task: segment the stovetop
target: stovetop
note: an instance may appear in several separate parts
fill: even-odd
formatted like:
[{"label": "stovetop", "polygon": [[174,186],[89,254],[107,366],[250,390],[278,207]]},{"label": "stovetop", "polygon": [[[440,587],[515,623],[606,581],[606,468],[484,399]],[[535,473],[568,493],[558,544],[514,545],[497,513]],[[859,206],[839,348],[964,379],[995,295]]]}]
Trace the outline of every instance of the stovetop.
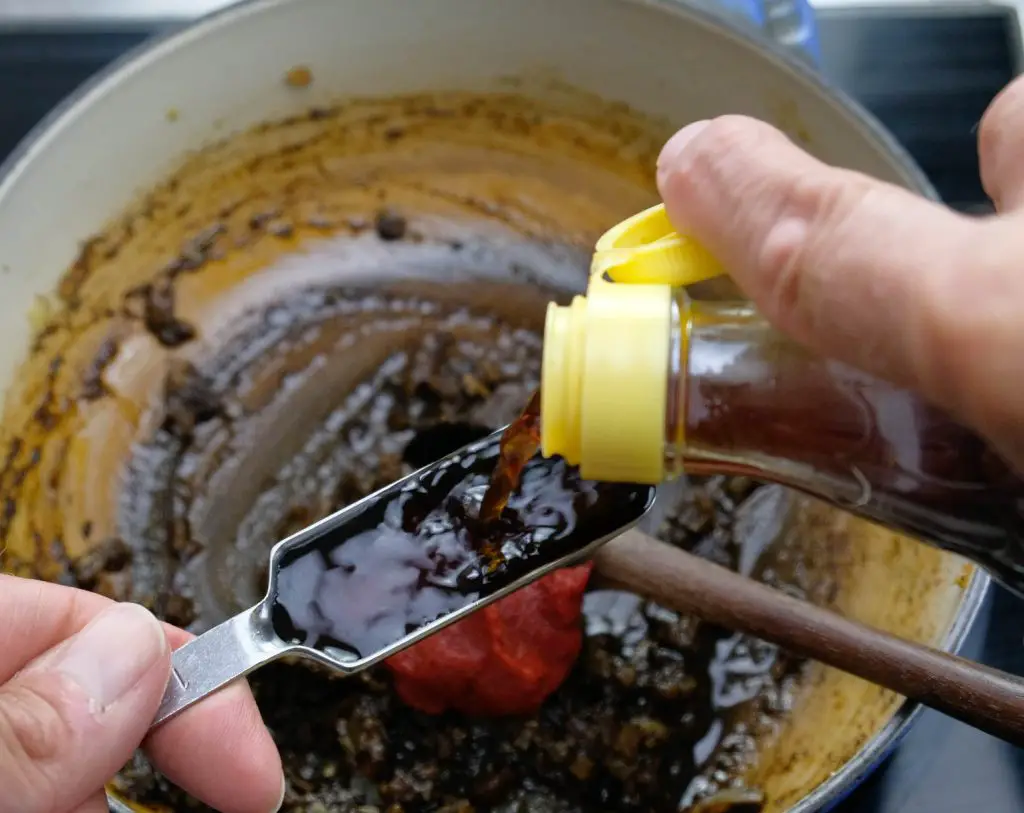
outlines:
[{"label": "stovetop", "polygon": [[[1013,11],[990,5],[913,4],[902,7],[838,8],[830,4],[819,12],[824,74],[872,112],[901,140],[949,204],[964,211],[986,211],[989,207],[978,180],[975,127],[991,98],[1020,70],[1020,29]],[[924,712],[897,752],[838,808],[835,813],[1016,813],[1024,810],[1024,752],[932,712]],[[5,155],[48,110],[93,72],[164,26],[150,14],[136,14],[133,20],[96,16],[87,21],[50,14],[46,24],[13,23],[4,16],[8,8],[33,11],[45,8],[41,1],[0,0],[0,156]],[[964,648],[964,655],[1024,676],[1024,606],[996,587]],[[211,0],[175,0],[162,3],[136,1],[135,10],[200,8]],[[91,0],[89,7],[96,10],[112,7],[110,2]]]}]

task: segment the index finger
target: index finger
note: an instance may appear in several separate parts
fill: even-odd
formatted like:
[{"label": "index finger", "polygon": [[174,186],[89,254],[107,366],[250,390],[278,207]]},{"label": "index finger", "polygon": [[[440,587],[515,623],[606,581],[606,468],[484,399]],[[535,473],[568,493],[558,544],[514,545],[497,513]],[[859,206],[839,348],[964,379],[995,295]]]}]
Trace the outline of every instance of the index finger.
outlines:
[{"label": "index finger", "polygon": [[[280,758],[246,682],[241,680],[189,709],[151,733],[144,744],[156,767],[181,788],[224,813],[266,813],[277,809],[282,794],[283,776]],[[39,581],[0,575],[0,652],[0,683],[5,682],[27,663],[83,628],[91,619],[112,603],[108,598],[87,591]],[[187,632],[164,623],[164,629],[172,648],[177,649],[193,637]]]},{"label": "index finger", "polygon": [[279,808],[284,792],[283,768],[277,749],[262,719],[246,681],[242,678],[165,723],[148,736],[144,746],[160,771],[181,787],[223,813],[271,813]]},{"label": "index finger", "polygon": [[1019,333],[1019,305],[1024,289],[1020,275],[1007,276],[998,265],[1000,240],[1005,242],[1005,225],[968,218],[901,188],[817,161],[768,124],[744,117],[729,116],[685,128],[666,144],[658,163],[658,185],[673,223],[705,244],[771,322],[816,351],[915,390],[966,418],[980,418],[983,403],[997,401],[974,360],[980,351],[988,356],[997,335],[1009,340]]}]

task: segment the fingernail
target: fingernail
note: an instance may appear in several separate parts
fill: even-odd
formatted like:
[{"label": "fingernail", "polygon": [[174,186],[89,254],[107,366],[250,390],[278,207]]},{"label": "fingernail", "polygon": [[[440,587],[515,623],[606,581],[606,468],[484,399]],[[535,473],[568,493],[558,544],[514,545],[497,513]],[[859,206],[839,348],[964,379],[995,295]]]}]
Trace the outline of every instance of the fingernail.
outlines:
[{"label": "fingernail", "polygon": [[659,179],[671,169],[686,148],[700,132],[704,130],[710,122],[706,120],[700,120],[687,125],[674,134],[664,145],[657,161],[657,168]]},{"label": "fingernail", "polygon": [[161,625],[149,611],[137,604],[117,604],[104,611],[52,655],[40,668],[61,672],[81,687],[101,711],[115,702],[134,686],[164,653],[168,645]]},{"label": "fingernail", "polygon": [[270,813],[279,813],[283,806],[287,789],[287,783],[283,774],[282,776],[280,797],[275,807],[273,807]]}]

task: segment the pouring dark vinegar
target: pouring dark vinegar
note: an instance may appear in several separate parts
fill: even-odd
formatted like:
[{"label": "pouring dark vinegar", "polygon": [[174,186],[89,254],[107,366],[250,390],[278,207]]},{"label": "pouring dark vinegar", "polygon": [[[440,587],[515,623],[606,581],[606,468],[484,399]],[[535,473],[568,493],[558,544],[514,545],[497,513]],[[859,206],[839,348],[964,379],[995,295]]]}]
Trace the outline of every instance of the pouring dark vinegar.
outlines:
[{"label": "pouring dark vinegar", "polygon": [[479,519],[484,523],[490,523],[498,519],[508,503],[510,497],[519,485],[523,470],[539,449],[541,444],[540,425],[540,390],[537,389],[521,414],[506,428],[502,436],[499,449],[499,459],[492,474],[479,511]]},{"label": "pouring dark vinegar", "polygon": [[[364,658],[384,649],[420,627],[498,591],[526,573],[581,549],[642,517],[651,500],[651,487],[588,482],[560,458],[543,459],[535,456],[539,417],[536,396],[521,417],[511,424],[500,440],[487,438],[455,452],[358,505],[322,532],[288,549],[277,567],[277,591],[272,610],[274,628],[283,639],[317,648],[334,647]],[[486,489],[491,507],[486,522],[477,509],[477,496]]]}]

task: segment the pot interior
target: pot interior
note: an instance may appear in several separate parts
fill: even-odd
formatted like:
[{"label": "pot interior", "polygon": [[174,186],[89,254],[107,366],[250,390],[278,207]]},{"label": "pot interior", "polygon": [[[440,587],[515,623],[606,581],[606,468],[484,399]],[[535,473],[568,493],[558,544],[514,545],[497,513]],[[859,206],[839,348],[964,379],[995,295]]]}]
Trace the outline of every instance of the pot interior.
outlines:
[{"label": "pot interior", "polygon": [[[665,130],[635,113],[590,101],[586,114],[517,95],[449,93],[349,102],[262,126],[201,151],[83,246],[55,296],[39,302],[32,347],[8,393],[3,429],[9,452],[0,479],[6,501],[0,532],[9,572],[86,586],[116,599],[142,601],[173,622],[200,631],[261,598],[268,550],[276,540],[514,417],[536,385],[545,304],[584,289],[589,248],[604,229],[656,200],[650,172]],[[337,799],[340,808],[469,804],[474,809],[582,809],[665,810],[732,786],[762,789],[770,810],[785,810],[849,759],[892,715],[898,699],[857,680],[799,662],[764,644],[610,591],[592,591],[585,602],[588,637],[578,667],[535,718],[498,721],[412,713],[392,694],[386,667],[345,682],[303,664],[269,666],[251,681],[284,753],[290,784],[288,810]],[[813,600],[920,640],[934,640],[944,619],[933,610],[952,582],[946,557],[777,489],[742,480],[714,479],[687,483],[665,494],[659,535]],[[185,805],[139,758],[117,779],[118,792],[141,803]]]}]

